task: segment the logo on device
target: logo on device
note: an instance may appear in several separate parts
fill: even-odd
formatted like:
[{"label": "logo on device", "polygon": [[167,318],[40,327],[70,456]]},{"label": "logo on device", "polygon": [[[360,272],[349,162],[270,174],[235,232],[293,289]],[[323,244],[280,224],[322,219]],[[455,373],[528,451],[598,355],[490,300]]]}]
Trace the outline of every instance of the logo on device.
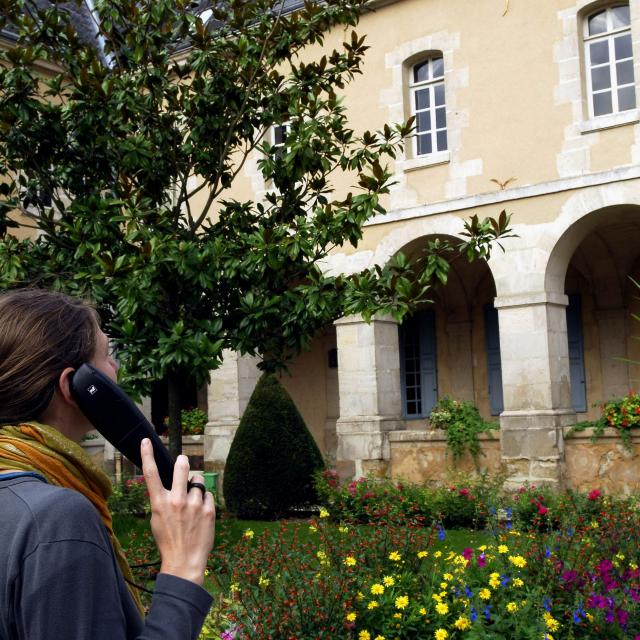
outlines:
[{"label": "logo on device", "polygon": [[88,393],[92,395],[94,395],[98,390],[95,385],[90,385],[87,389]]}]

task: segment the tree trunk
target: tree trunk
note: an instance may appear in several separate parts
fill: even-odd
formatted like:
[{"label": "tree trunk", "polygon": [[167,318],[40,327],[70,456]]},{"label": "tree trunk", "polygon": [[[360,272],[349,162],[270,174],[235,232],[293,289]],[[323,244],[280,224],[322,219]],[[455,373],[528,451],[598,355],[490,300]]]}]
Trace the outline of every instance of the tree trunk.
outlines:
[{"label": "tree trunk", "polygon": [[178,375],[174,372],[169,372],[167,377],[168,399],[168,416],[169,422],[168,426],[169,438],[169,450],[174,459],[182,452],[182,438],[180,396],[180,388],[178,382]]}]

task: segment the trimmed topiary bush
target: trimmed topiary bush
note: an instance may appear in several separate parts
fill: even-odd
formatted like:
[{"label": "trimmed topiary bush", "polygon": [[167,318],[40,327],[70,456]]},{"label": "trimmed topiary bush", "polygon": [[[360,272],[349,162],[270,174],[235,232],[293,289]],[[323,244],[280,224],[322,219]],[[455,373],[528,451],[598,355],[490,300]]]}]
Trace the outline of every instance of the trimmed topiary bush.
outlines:
[{"label": "trimmed topiary bush", "polygon": [[287,392],[272,374],[264,374],[260,379],[249,401],[231,446],[224,471],[223,489],[226,506],[229,511],[244,519],[274,519],[286,515],[293,508],[303,508],[318,502],[314,486],[314,473],[324,467],[322,456],[302,417]]}]

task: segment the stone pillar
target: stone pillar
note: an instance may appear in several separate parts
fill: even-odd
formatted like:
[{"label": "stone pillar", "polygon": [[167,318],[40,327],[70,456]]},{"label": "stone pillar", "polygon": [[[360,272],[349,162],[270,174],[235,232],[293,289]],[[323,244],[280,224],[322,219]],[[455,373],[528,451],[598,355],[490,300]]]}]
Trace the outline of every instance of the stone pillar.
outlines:
[{"label": "stone pillar", "polygon": [[629,364],[627,360],[627,320],[629,313],[627,309],[622,308],[618,309],[602,309],[595,311],[598,324],[602,378],[602,398],[592,400],[608,400],[612,398],[625,396],[628,392],[630,387]]},{"label": "stone pillar", "polygon": [[571,406],[570,376],[566,319],[567,296],[543,292],[496,298],[494,303],[499,313],[500,342],[504,401],[504,410],[500,417],[502,457],[508,472],[507,488],[514,488],[525,482],[549,484],[560,488],[563,484],[564,451],[562,427],[575,422],[575,414]]},{"label": "stone pillar", "polygon": [[215,471],[220,473],[219,487],[223,486],[221,480],[227,456],[241,418],[261,373],[257,368],[259,358],[239,355],[232,351],[225,351],[223,362],[219,368],[211,372],[208,388],[208,416],[209,420],[205,429],[204,448],[204,471]]},{"label": "stone pillar", "polygon": [[338,440],[337,455],[337,468],[342,477],[361,476],[370,473],[385,474],[390,456],[387,432],[402,428],[401,408],[399,346],[397,322],[387,317],[376,317],[368,324],[359,316],[349,316],[335,321],[338,353],[339,413],[336,427]]}]

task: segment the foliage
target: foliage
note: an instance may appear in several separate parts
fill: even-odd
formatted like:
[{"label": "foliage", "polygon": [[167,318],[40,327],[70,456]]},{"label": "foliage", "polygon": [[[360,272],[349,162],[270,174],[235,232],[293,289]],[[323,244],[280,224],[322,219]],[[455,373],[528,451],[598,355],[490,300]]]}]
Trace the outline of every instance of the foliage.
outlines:
[{"label": "foliage", "polygon": [[284,526],[274,534],[255,535],[250,529],[236,545],[216,549],[211,559],[211,574],[218,575],[216,625],[205,638],[263,639],[293,637],[302,640],[337,637],[357,640],[439,638],[551,640],[555,638],[595,639],[635,639],[640,632],[640,553],[636,542],[639,513],[636,498],[614,499],[595,490],[577,500],[589,502],[592,515],[587,520],[569,507],[576,502],[576,493],[559,497],[560,518],[556,529],[528,534],[496,514],[488,523],[489,540],[480,544],[471,540],[463,550],[448,546],[448,532],[438,526],[414,527],[382,522],[368,525],[336,524],[326,509],[308,523],[314,539],[300,540],[284,535]]},{"label": "foliage", "polygon": [[446,396],[439,399],[429,417],[430,422],[433,427],[445,430],[448,448],[456,460],[468,452],[475,460],[481,452],[481,445],[478,437],[479,433],[491,431],[499,428],[498,423],[484,421],[475,405],[464,401],[454,400]]},{"label": "foliage", "polygon": [[602,412],[600,417],[594,421],[582,421],[572,426],[567,435],[569,437],[574,433],[583,431],[589,428],[593,429],[592,434],[592,441],[603,436],[606,428],[612,428],[616,430],[622,441],[624,447],[629,451],[633,450],[631,429],[640,426],[640,393],[630,392],[627,396],[617,398],[601,404]]},{"label": "foliage", "polygon": [[226,461],[223,490],[227,509],[242,518],[271,519],[283,516],[293,508],[306,507],[315,503],[317,498],[313,483],[314,473],[324,466],[321,454],[293,401],[274,375],[264,373],[253,392],[235,435]]},{"label": "foliage", "polygon": [[[430,243],[414,263],[398,253],[389,263],[346,276],[329,275],[320,268],[333,248],[360,242],[365,221],[384,212],[379,199],[390,189],[391,172],[385,167],[411,130],[411,122],[357,133],[349,125],[341,91],[361,73],[366,45],[354,29],[366,0],[333,0],[327,3],[307,3],[294,13],[283,14],[280,0],[233,0],[213,7],[212,22],[205,24],[190,0],[96,0],[92,15],[100,34],[94,42],[78,34],[65,2],[0,0],[0,28],[11,27],[18,40],[0,55],[0,289],[35,284],[95,299],[122,364],[120,382],[133,391],[148,394],[154,380],[168,379],[171,453],[181,450],[178,380],[190,375],[200,385],[221,362],[223,348],[263,356],[263,368],[274,371],[307,346],[317,331],[345,313],[390,313],[398,318],[429,295],[432,282],[446,280],[449,254],[488,259],[492,240],[509,235],[509,216],[504,212],[496,219],[469,218],[460,229],[464,241],[455,248],[440,242]],[[239,200],[229,190],[252,153],[269,190],[261,201]],[[273,148],[264,135],[271,126],[290,122],[285,152]],[[345,34],[333,50],[324,40],[329,32]],[[334,179],[346,173],[352,187],[337,190]],[[18,226],[34,235],[11,236],[6,230]]]},{"label": "foliage", "polygon": [[[180,423],[183,436],[184,435],[200,435],[204,434],[205,427],[209,418],[205,412],[199,408],[181,409],[180,418]],[[165,426],[168,426],[170,418],[166,417],[163,422]]]},{"label": "foliage", "polygon": [[114,488],[112,493],[108,500],[109,509],[112,515],[144,515],[150,513],[149,497],[143,477],[138,477],[124,480],[119,486]]},{"label": "foliage", "polygon": [[321,504],[331,513],[336,520],[359,524],[392,523],[396,525],[427,526],[434,522],[441,526],[481,528],[502,497],[501,485],[504,478],[480,474],[474,477],[458,476],[454,484],[443,486],[429,486],[379,479],[370,477],[357,479],[346,484],[341,484],[335,471],[326,470],[316,475],[316,487]]}]

